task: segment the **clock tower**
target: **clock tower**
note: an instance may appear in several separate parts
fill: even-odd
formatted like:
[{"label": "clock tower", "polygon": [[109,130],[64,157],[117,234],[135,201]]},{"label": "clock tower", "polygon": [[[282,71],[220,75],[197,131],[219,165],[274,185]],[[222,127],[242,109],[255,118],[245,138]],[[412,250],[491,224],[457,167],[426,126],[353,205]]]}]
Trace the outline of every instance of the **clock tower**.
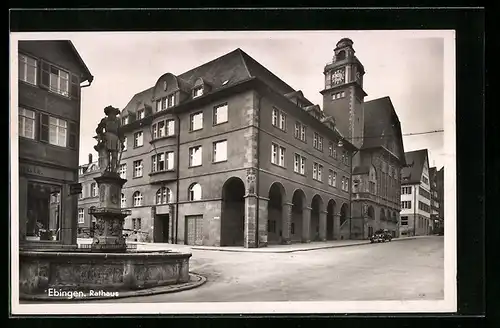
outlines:
[{"label": "clock tower", "polygon": [[363,111],[364,99],[367,95],[363,89],[363,77],[365,73],[363,66],[354,54],[353,41],[347,38],[342,38],[336,45],[332,62],[328,63],[324,68],[325,84],[325,89],[319,92],[323,95],[323,110],[326,116],[332,116],[335,120],[337,128],[344,137],[351,143],[359,148],[363,145],[364,125],[364,115]]}]

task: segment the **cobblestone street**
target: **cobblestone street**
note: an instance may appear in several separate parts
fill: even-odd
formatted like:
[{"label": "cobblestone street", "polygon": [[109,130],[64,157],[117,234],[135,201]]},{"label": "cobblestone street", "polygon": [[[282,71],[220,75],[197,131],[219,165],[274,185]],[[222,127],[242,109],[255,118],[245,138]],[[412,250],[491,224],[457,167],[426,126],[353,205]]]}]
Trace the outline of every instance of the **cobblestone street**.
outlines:
[{"label": "cobblestone street", "polygon": [[295,301],[398,300],[438,300],[444,298],[444,256],[443,237],[431,236],[412,240],[378,244],[372,244],[289,253],[260,253],[192,250],[191,271],[204,275],[208,279],[207,283],[196,289],[175,293],[92,302],[170,302]]}]

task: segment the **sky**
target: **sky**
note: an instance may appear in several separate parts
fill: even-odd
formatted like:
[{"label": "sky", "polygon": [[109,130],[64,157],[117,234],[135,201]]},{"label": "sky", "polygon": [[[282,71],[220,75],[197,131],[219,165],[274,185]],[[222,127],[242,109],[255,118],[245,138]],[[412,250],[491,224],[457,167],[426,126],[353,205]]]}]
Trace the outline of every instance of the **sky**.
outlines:
[{"label": "sky", "polygon": [[[322,106],[322,95],[318,92],[324,88],[323,68],[327,62],[331,61],[336,43],[343,37],[353,39],[355,54],[365,67],[364,88],[368,95],[364,101],[387,96],[391,98],[401,124],[403,134],[424,132],[444,129],[443,112],[455,108],[444,108],[445,77],[443,67],[445,63],[444,38],[429,35],[419,31],[327,31],[253,32],[190,32],[105,33],[101,32],[85,33],[71,33],[68,38],[72,41],[95,79],[90,87],[82,89],[82,113],[80,143],[80,164],[88,163],[88,153],[93,153],[96,160],[93,135],[98,122],[104,116],[103,109],[109,105],[123,109],[135,94],[153,86],[161,75],[167,72],[177,75],[234,50],[240,48],[296,90],[302,90],[305,96],[314,103]],[[444,166],[446,154],[443,149],[443,132],[422,135],[404,136],[403,141],[405,152],[425,148],[429,149],[429,166]]]}]

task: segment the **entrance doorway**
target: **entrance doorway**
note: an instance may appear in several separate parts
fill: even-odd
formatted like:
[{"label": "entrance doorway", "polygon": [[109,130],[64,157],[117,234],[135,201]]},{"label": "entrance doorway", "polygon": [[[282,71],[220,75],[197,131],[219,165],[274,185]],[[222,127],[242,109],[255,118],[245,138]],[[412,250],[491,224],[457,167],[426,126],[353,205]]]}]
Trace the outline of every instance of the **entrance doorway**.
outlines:
[{"label": "entrance doorway", "polygon": [[245,214],[245,202],[244,198],[245,190],[245,185],[241,179],[233,177],[227,180],[223,186],[222,191],[221,229],[221,233],[220,246],[243,246],[244,240]]},{"label": "entrance doorway", "polygon": [[200,246],[203,244],[203,215],[197,215],[195,216],[185,216],[186,227],[185,232],[186,230],[185,242],[187,245],[191,245]]},{"label": "entrance doorway", "polygon": [[169,214],[157,214],[155,215],[154,242],[161,243],[170,243],[169,237],[170,225],[170,221]]},{"label": "entrance doorway", "polygon": [[335,206],[335,202],[334,200],[330,200],[327,207],[327,232],[326,236],[327,240],[334,240],[334,220]]}]

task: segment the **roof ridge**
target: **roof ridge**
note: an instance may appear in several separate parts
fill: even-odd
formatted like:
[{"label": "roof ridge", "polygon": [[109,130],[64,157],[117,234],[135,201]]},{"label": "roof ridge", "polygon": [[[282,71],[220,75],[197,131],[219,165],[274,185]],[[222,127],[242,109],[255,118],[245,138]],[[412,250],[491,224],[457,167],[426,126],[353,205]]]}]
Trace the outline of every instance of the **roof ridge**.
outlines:
[{"label": "roof ridge", "polygon": [[243,63],[244,67],[246,71],[250,77],[254,77],[250,71],[246,62],[245,57],[244,59],[244,54],[250,57],[249,55],[245,53],[242,49],[238,48],[234,51],[238,51],[240,57]]}]

